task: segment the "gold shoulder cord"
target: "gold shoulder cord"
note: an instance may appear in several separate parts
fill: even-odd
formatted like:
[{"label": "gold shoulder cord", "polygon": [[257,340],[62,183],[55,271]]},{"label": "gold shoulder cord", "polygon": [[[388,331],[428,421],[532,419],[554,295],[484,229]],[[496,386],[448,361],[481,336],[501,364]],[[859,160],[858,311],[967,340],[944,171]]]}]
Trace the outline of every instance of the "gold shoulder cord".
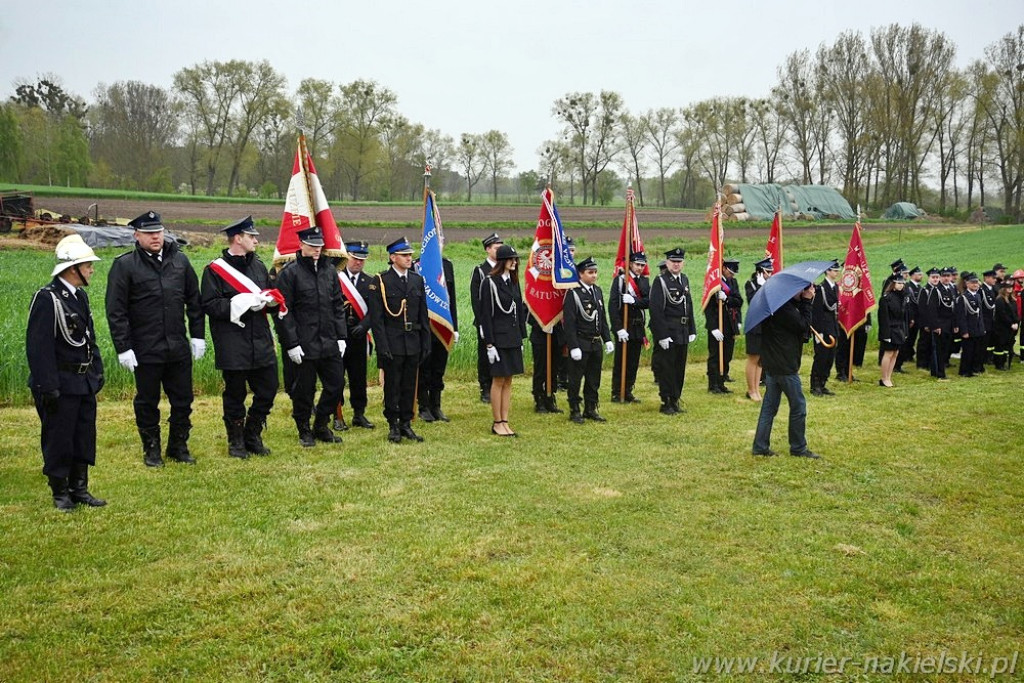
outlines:
[{"label": "gold shoulder cord", "polygon": [[403,318],[403,323],[407,323],[407,299],[403,298],[401,306],[397,312],[393,312],[389,307],[386,298],[385,284],[384,283],[383,274],[378,278],[380,283],[382,302],[385,310],[391,317],[396,318],[401,315]]}]

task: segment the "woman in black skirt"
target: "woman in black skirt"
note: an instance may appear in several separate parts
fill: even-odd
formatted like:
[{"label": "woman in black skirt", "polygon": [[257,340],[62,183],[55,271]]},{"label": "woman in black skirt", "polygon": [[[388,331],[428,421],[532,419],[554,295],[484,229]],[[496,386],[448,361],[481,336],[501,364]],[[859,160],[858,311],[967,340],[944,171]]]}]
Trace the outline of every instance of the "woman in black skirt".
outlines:
[{"label": "woman in black skirt", "polygon": [[906,340],[908,333],[908,325],[906,311],[906,302],[905,281],[901,274],[896,274],[885,287],[878,309],[878,336],[880,348],[882,352],[880,386],[893,387],[892,377],[899,350]]},{"label": "woman in black skirt", "polygon": [[[760,386],[762,374],[760,363],[761,327],[757,326],[753,331],[745,333],[745,342],[747,357],[745,372],[747,387],[746,397],[757,402],[761,402]],[[764,284],[774,271],[771,258],[767,258],[755,263],[755,271],[745,285],[745,292],[749,310],[749,305],[755,294]]]},{"label": "woman in black skirt", "polygon": [[999,292],[995,304],[993,336],[994,346],[994,365],[997,370],[1010,370],[1012,365],[1014,338],[1020,326],[1020,321],[1017,308],[1017,301],[1014,295],[1014,281],[1008,278],[999,285]]},{"label": "woman in black skirt", "polygon": [[517,434],[508,425],[511,396],[512,376],[524,372],[522,345],[526,334],[526,308],[522,298],[518,277],[518,255],[511,245],[502,245],[496,252],[497,263],[484,283],[480,298],[481,326],[492,378],[491,393],[491,404],[493,416],[492,434],[513,437]]}]

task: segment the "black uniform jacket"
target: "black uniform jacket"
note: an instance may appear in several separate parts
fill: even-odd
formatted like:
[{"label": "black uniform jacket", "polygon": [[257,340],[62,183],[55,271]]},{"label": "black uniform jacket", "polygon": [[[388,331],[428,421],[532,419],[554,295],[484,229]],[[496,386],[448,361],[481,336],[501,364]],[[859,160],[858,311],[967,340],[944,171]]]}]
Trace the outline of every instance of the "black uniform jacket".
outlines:
[{"label": "black uniform jacket", "polygon": [[697,331],[688,277],[680,272],[679,281],[669,273],[665,273],[654,280],[651,287],[650,326],[653,339],[658,342],[669,337],[673,343],[688,344],[688,337]]},{"label": "black uniform jacket", "polygon": [[343,299],[337,272],[329,257],[322,254],[314,267],[314,260],[297,253],[294,261],[286,264],[278,275],[276,283],[286,302],[288,313],[278,321],[281,346],[286,351],[301,345],[305,357],[312,359],[340,357],[337,341],[347,339],[347,330]]},{"label": "black uniform jacket", "polygon": [[[582,284],[568,291],[563,300],[563,321],[566,339],[566,344],[569,349],[579,348],[583,351],[593,351],[602,349],[605,341],[611,341],[611,337],[601,291],[595,283],[588,292]],[[587,320],[584,316],[589,317],[594,316],[594,320]]]},{"label": "black uniform jacket", "polygon": [[103,385],[103,363],[97,343],[88,297],[83,288],[78,288],[75,296],[56,276],[51,283],[37,291],[31,303],[26,334],[26,349],[30,373],[27,384],[34,393],[43,394],[57,391],[65,395],[86,395],[98,393]]},{"label": "black uniform jacket", "polygon": [[878,338],[892,344],[902,344],[906,341],[908,334],[908,325],[906,311],[907,291],[899,292],[892,290],[883,295],[879,303],[878,312]]},{"label": "black uniform jacket", "polygon": [[[203,272],[201,288],[202,309],[208,318],[215,352],[216,368],[222,370],[246,370],[270,366],[276,364],[276,348],[267,315],[277,315],[278,307],[268,307],[256,312],[248,310],[241,315],[242,328],[230,321],[231,299],[240,293],[207,265]],[[242,255],[232,255],[225,249],[221,256],[229,265],[248,277],[261,289],[269,288],[268,272],[264,263],[253,253]]]},{"label": "black uniform jacket", "polygon": [[526,318],[527,314],[518,283],[510,278],[507,283],[503,277],[489,277],[483,282],[480,309],[480,323],[483,328],[483,341],[498,348],[517,348],[521,346],[526,335]]},{"label": "black uniform jacket", "polygon": [[[205,339],[205,323],[200,299],[199,280],[188,259],[173,241],[165,240],[160,261],[139,246],[115,259],[109,272],[106,295],[106,316],[116,352],[120,354],[132,349],[139,363],[159,363],[185,360],[190,354],[189,338]],[[188,331],[185,324],[186,315],[188,320]]]},{"label": "black uniform jacket", "polygon": [[1016,302],[1012,300],[1005,300],[1000,296],[995,303],[995,310],[993,336],[997,345],[1004,346],[1008,343],[1011,343],[1017,333],[1012,329],[1012,325],[1021,323],[1017,311]]},{"label": "black uniform jacket", "polygon": [[[358,274],[355,283],[355,289],[362,297],[367,307],[367,311],[361,320],[357,314],[354,306],[345,297],[343,303],[345,312],[348,338],[350,343],[355,343],[359,340],[365,340],[367,334],[371,329],[372,304],[371,298],[378,293],[370,287],[376,279],[376,275],[363,271]],[[350,279],[355,276],[349,274]]]},{"label": "black uniform jacket", "polygon": [[[739,290],[738,284],[734,278],[726,278],[725,282],[729,290],[726,294],[726,299],[723,304],[722,326],[721,330],[726,337],[734,337],[739,334],[739,324],[741,317],[741,311],[743,303],[743,297]],[[710,298],[704,311],[705,319],[705,329],[710,330],[719,329],[718,312],[718,300],[717,295]]]},{"label": "black uniform jacket", "polygon": [[423,278],[411,269],[406,272],[407,281],[403,282],[393,267],[381,272],[371,286],[372,331],[379,355],[385,356],[418,356],[422,359],[429,353],[431,334]]},{"label": "black uniform jacket", "polygon": [[838,304],[838,284],[830,282],[827,278],[815,288],[815,296],[812,302],[812,314],[811,323],[814,328],[825,337],[831,336],[837,339],[839,331],[837,318]]},{"label": "black uniform jacket", "polygon": [[976,292],[965,290],[956,300],[955,310],[957,334],[962,335],[968,334],[971,338],[985,336],[986,329],[982,314],[982,310],[984,306],[982,295],[980,291]]},{"label": "black uniform jacket", "polygon": [[766,372],[776,376],[795,374],[799,372],[802,356],[802,347],[810,337],[811,301],[801,298],[798,302],[790,300],[760,325],[763,329],[760,362]]},{"label": "black uniform jacket", "polygon": [[[452,321],[453,331],[458,331],[458,315],[456,299],[456,289],[453,263],[448,259],[442,256],[442,266],[446,289],[448,293],[450,311]],[[421,272],[419,265],[420,261],[418,257],[413,263],[417,273]]]},{"label": "black uniform jacket", "polygon": [[616,331],[626,329],[631,335],[631,341],[637,341],[643,338],[646,316],[644,312],[650,305],[650,282],[645,276],[634,276],[633,279],[640,293],[638,297],[631,287],[628,291],[636,298],[635,304],[630,304],[628,309],[629,327],[624,329],[623,322],[623,311],[622,296],[624,288],[624,275],[620,274],[614,280],[611,287],[608,304],[611,328]]},{"label": "black uniform jacket", "polygon": [[918,300],[918,318],[917,323],[920,328],[931,331],[940,330],[944,335],[952,332],[954,320],[953,312],[955,297],[949,290],[941,285],[936,286],[928,285],[923,288]]},{"label": "black uniform jacket", "polygon": [[482,293],[482,286],[486,278],[490,273],[493,267],[490,261],[486,260],[475,267],[471,277],[470,290],[471,305],[474,313],[474,325],[479,326],[481,322],[479,307]]}]

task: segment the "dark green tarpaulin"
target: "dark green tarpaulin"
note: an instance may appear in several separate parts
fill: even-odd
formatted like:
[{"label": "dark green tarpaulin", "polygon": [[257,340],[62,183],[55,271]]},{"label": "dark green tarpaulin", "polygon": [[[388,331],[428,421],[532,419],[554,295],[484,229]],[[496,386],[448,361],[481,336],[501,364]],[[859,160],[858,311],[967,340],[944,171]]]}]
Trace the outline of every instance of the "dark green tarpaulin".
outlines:
[{"label": "dark green tarpaulin", "polygon": [[843,219],[855,219],[856,214],[844,197],[834,188],[816,185],[742,184],[732,186],[742,197],[742,202],[753,220],[770,220],[778,207],[782,207],[784,215],[791,216],[802,213],[815,216],[816,218],[835,217]]},{"label": "dark green tarpaulin", "polygon": [[897,202],[888,208],[882,216],[886,219],[914,219],[926,215],[924,211],[920,210],[915,204],[908,202]]}]

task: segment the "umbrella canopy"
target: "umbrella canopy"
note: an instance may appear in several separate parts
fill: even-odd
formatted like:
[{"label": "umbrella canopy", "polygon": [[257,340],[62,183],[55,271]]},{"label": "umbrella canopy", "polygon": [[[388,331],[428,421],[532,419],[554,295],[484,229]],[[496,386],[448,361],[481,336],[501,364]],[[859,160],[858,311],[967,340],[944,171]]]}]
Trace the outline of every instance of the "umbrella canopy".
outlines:
[{"label": "umbrella canopy", "polygon": [[834,261],[807,261],[792,265],[772,275],[756,293],[749,304],[745,325],[745,330],[749,332],[779,309],[799,292],[805,289],[832,265]]}]

